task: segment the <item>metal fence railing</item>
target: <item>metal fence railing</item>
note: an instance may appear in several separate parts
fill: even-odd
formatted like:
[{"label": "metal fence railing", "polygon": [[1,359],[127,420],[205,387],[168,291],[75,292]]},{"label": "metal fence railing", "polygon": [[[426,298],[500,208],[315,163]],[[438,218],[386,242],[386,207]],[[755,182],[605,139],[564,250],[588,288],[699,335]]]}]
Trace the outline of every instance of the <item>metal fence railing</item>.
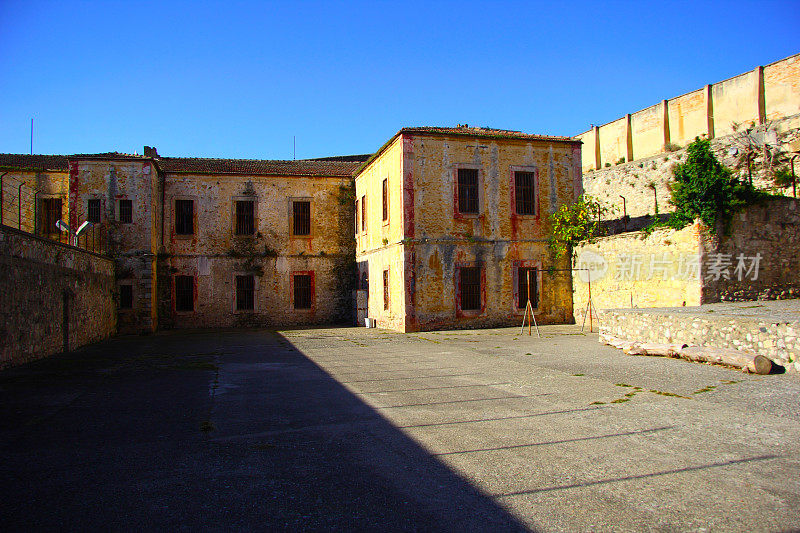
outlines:
[{"label": "metal fence railing", "polygon": [[[108,228],[102,223],[88,224],[79,232],[79,228],[70,228],[68,222],[68,200],[65,195],[36,187],[29,181],[0,172],[0,225],[10,227],[34,235],[97,253],[103,254],[108,252]],[[81,213],[79,208],[78,220],[85,221],[88,213]]]}]

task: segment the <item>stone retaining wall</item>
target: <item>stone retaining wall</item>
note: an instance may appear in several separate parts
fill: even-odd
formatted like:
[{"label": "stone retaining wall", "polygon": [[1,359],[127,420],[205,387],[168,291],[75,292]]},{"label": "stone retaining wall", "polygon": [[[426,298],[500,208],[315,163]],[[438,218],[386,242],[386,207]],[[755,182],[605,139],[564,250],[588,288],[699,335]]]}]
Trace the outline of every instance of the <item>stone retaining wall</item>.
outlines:
[{"label": "stone retaining wall", "polygon": [[70,246],[38,237],[4,226],[0,226],[0,369],[26,362],[107,338],[115,333],[117,320],[115,293],[114,264],[110,259]]},{"label": "stone retaining wall", "polygon": [[800,371],[800,320],[788,320],[728,315],[715,316],[712,311],[703,306],[693,313],[665,308],[643,310],[633,309],[614,309],[600,312],[600,333],[631,341],[662,343],[675,343],[750,351],[764,356],[785,367]]}]

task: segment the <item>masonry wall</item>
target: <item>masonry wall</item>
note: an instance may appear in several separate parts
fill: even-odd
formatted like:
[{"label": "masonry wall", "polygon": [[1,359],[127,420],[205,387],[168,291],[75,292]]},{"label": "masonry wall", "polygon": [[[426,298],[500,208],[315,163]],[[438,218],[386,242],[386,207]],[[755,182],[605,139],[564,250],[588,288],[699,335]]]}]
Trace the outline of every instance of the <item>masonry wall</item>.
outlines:
[{"label": "masonry wall", "polygon": [[704,230],[698,223],[680,230],[666,229],[656,230],[649,235],[639,232],[626,233],[598,239],[594,242],[576,247],[576,269],[591,269],[591,273],[579,270],[573,274],[573,298],[576,317],[582,319],[587,309],[590,280],[592,301],[596,309],[643,307],[671,307],[701,305],[702,293],[700,280],[701,242]]},{"label": "masonry wall", "polygon": [[38,228],[37,211],[37,202],[46,198],[58,198],[62,200],[62,211],[64,220],[68,220],[69,212],[68,194],[69,188],[69,176],[68,172],[11,170],[6,173],[2,180],[3,199],[2,206],[2,224],[31,233],[42,233],[57,238],[62,237],[54,228]]},{"label": "masonry wall", "polygon": [[[714,238],[708,237],[704,243],[706,257],[713,259],[710,254],[720,254],[725,266],[729,256],[731,264],[719,277],[707,270],[704,278],[703,299],[708,302],[795,298],[800,297],[800,201],[792,198],[773,198],[763,204],[751,206],[734,217],[731,223],[730,234]],[[749,275],[737,275],[735,269],[738,263],[737,258],[741,253],[746,259],[745,267],[751,267],[755,256],[760,256],[757,275],[755,270]]]},{"label": "masonry wall", "polygon": [[774,63],[657,104],[655,108],[666,106],[666,113],[650,107],[632,114],[629,120],[622,118],[577,135],[585,144],[582,161],[582,171],[596,170],[614,164],[622,157],[631,160],[626,153],[626,145],[636,159],[652,156],[666,151],[668,142],[683,146],[698,136],[706,135],[712,138],[730,134],[734,124],[759,124],[800,114],[800,53]]},{"label": "masonry wall", "polygon": [[[800,297],[800,219],[800,202],[790,198],[774,198],[761,205],[754,205],[734,216],[729,234],[713,235],[699,222],[680,230],[658,229],[648,236],[642,232],[632,232],[602,238],[576,248],[577,267],[593,269],[591,281],[592,300],[597,309],[670,307],[691,306],[722,301],[742,301],[762,299],[783,299]],[[573,277],[575,314],[582,317],[588,300],[588,279],[586,273],[576,272]]]},{"label": "masonry wall", "polygon": [[[76,228],[88,218],[88,200],[101,200],[101,221],[94,229],[101,230],[100,236],[108,241],[104,249],[115,259],[118,285],[132,285],[133,307],[119,311],[119,330],[123,333],[153,332],[157,327],[157,300],[156,257],[160,243],[160,231],[157,218],[160,212],[158,188],[159,180],[158,171],[150,160],[135,158],[114,160],[110,159],[70,159],[70,226]],[[132,207],[131,223],[121,222],[119,205],[122,200],[130,200]]]},{"label": "masonry wall", "polygon": [[[167,174],[165,181],[165,249],[158,261],[164,264],[159,270],[160,324],[164,327],[228,327],[233,326],[276,327],[341,322],[349,320],[352,314],[350,291],[353,287],[353,216],[349,179],[323,177],[211,175],[195,174]],[[247,236],[235,235],[235,204],[237,200],[255,201],[255,233]],[[311,202],[311,233],[307,236],[294,235],[292,229],[292,204],[294,200]],[[179,235],[175,226],[175,200],[193,200],[194,216],[194,234]],[[194,284],[194,305],[191,311],[176,310],[175,276],[193,276]],[[293,300],[294,275],[312,275],[313,296],[311,309],[297,309]],[[236,310],[236,275],[254,277],[254,310]]]},{"label": "masonry wall", "polygon": [[71,350],[113,335],[116,329],[116,314],[114,265],[111,260],[76,248],[37,237],[3,226],[0,230],[0,337],[0,368],[19,364],[60,352],[67,348]]},{"label": "masonry wall", "polygon": [[[563,203],[574,200],[582,191],[580,177],[580,146],[575,144],[403,134],[397,137],[382,154],[361,171],[356,179],[357,240],[359,279],[369,291],[369,315],[382,327],[410,331],[455,327],[482,327],[520,323],[525,310],[518,307],[517,272],[519,268],[569,268],[568,262],[559,262],[550,256],[547,246],[547,216]],[[568,322],[572,320],[570,276],[563,273],[539,274],[542,289],[536,318],[542,322]],[[457,208],[457,173],[459,168],[477,169],[479,173],[479,215],[461,214]],[[482,284],[481,311],[460,310],[459,268],[472,266],[481,268]],[[535,215],[517,215],[514,206],[513,175],[515,171],[534,172],[537,181]],[[382,181],[387,179],[390,191],[388,221],[383,220]],[[360,221],[360,209],[366,199],[364,230]],[[384,271],[388,274],[388,290],[384,295]]]},{"label": "masonry wall", "polygon": [[[624,196],[627,215],[633,217],[656,214],[656,199],[659,213],[675,210],[669,203],[670,194],[669,184],[672,180],[675,165],[686,161],[686,149],[675,150],[625,163],[603,168],[599,170],[583,172],[583,181],[585,192],[613,210],[605,218],[620,218],[623,214],[623,200],[619,196]],[[756,136],[763,138],[773,146],[781,146],[785,151],[800,147],[800,113],[791,117],[780,119],[758,127],[754,131]],[[712,139],[711,146],[718,160],[730,169],[736,167],[738,150],[742,148],[735,134]],[[780,189],[774,187],[771,176],[760,155],[754,162],[753,182],[756,187],[788,196],[792,194],[791,185]],[[740,180],[748,179],[746,168],[733,171]]]},{"label": "masonry wall", "polygon": [[[384,152],[360,172],[355,182],[355,219],[356,257],[360,287],[368,289],[368,316],[375,319],[379,327],[404,331],[406,327],[407,306],[405,273],[406,267],[404,242],[407,204],[404,200],[403,164],[404,160],[404,139],[399,135]],[[388,205],[387,220],[383,218],[383,180],[387,180]],[[384,270],[388,277],[388,294],[384,298]]]}]

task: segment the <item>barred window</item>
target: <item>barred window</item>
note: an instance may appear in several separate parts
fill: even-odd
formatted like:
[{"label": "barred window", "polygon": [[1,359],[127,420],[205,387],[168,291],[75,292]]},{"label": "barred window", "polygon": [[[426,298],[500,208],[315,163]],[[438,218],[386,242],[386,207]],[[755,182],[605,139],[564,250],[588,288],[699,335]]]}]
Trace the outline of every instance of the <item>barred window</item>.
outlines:
[{"label": "barred window", "polygon": [[236,310],[254,310],[254,292],[255,290],[254,275],[236,275]]},{"label": "barred window", "polygon": [[293,276],[294,306],[295,309],[311,309],[312,305],[312,290],[311,275],[307,274],[297,274]]},{"label": "barred window", "polygon": [[119,221],[122,223],[132,223],[132,200],[128,199],[120,199],[119,202]]},{"label": "barred window", "polygon": [[528,297],[528,275],[530,278],[530,291],[531,305],[534,309],[538,307],[538,272],[536,268],[521,268],[518,269],[518,309],[524,309],[527,307]]},{"label": "barred window", "polygon": [[132,309],[133,305],[133,286],[129,284],[119,285],[119,309]]},{"label": "barred window", "polygon": [[390,306],[389,278],[389,271],[384,269],[383,274],[383,290],[384,306],[384,310],[388,310]]},{"label": "barred window", "polygon": [[382,185],[382,221],[388,221],[389,216],[388,201],[388,178],[383,180]]},{"label": "barred window", "polygon": [[255,223],[254,225],[255,202],[250,200],[243,201],[235,201],[236,216],[235,235],[251,235],[254,233]]},{"label": "barred window", "polygon": [[176,234],[185,235],[190,235],[194,233],[193,216],[193,200],[175,200],[175,230]]},{"label": "barred window", "polygon": [[361,199],[361,230],[363,233],[366,229],[366,196],[364,195]]},{"label": "barred window", "polygon": [[515,193],[516,213],[520,215],[535,215],[535,176],[533,172],[514,172],[515,186]]},{"label": "barred window", "polygon": [[460,280],[461,310],[481,310],[481,269],[478,267],[462,267],[460,270]]},{"label": "barred window", "polygon": [[179,275],[175,277],[175,307],[176,311],[194,311],[194,280],[193,276]]},{"label": "barred window", "polygon": [[360,199],[356,199],[355,214],[356,219],[355,222],[355,233],[359,233],[361,225],[361,210],[360,206],[361,202]]},{"label": "barred window", "polygon": [[89,199],[87,206],[87,221],[94,223],[101,223],[101,199]]},{"label": "barred window", "polygon": [[293,235],[303,236],[310,235],[311,230],[310,201],[292,201],[293,221]]},{"label": "barred window", "polygon": [[479,182],[478,169],[458,169],[458,212],[464,214],[477,214],[479,211],[479,192],[478,188]]}]

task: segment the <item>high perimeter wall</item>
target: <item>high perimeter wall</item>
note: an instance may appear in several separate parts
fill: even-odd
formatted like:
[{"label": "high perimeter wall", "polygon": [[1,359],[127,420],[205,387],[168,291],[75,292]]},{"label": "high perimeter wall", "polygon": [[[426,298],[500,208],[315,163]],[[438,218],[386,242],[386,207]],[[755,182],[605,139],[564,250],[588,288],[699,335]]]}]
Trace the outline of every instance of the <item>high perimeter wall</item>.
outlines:
[{"label": "high perimeter wall", "polygon": [[684,146],[698,136],[719,137],[733,133],[734,124],[759,124],[800,114],[800,53],[788,58],[734,77],[659,103],[601,126],[597,126],[577,136],[583,142],[582,171],[597,170],[624,160],[631,161],[656,155],[678,146]]},{"label": "high perimeter wall", "polygon": [[115,333],[117,318],[115,298],[114,264],[111,260],[77,248],[35,236],[4,226],[0,226],[0,317],[0,369],[79,347],[109,337]]}]

